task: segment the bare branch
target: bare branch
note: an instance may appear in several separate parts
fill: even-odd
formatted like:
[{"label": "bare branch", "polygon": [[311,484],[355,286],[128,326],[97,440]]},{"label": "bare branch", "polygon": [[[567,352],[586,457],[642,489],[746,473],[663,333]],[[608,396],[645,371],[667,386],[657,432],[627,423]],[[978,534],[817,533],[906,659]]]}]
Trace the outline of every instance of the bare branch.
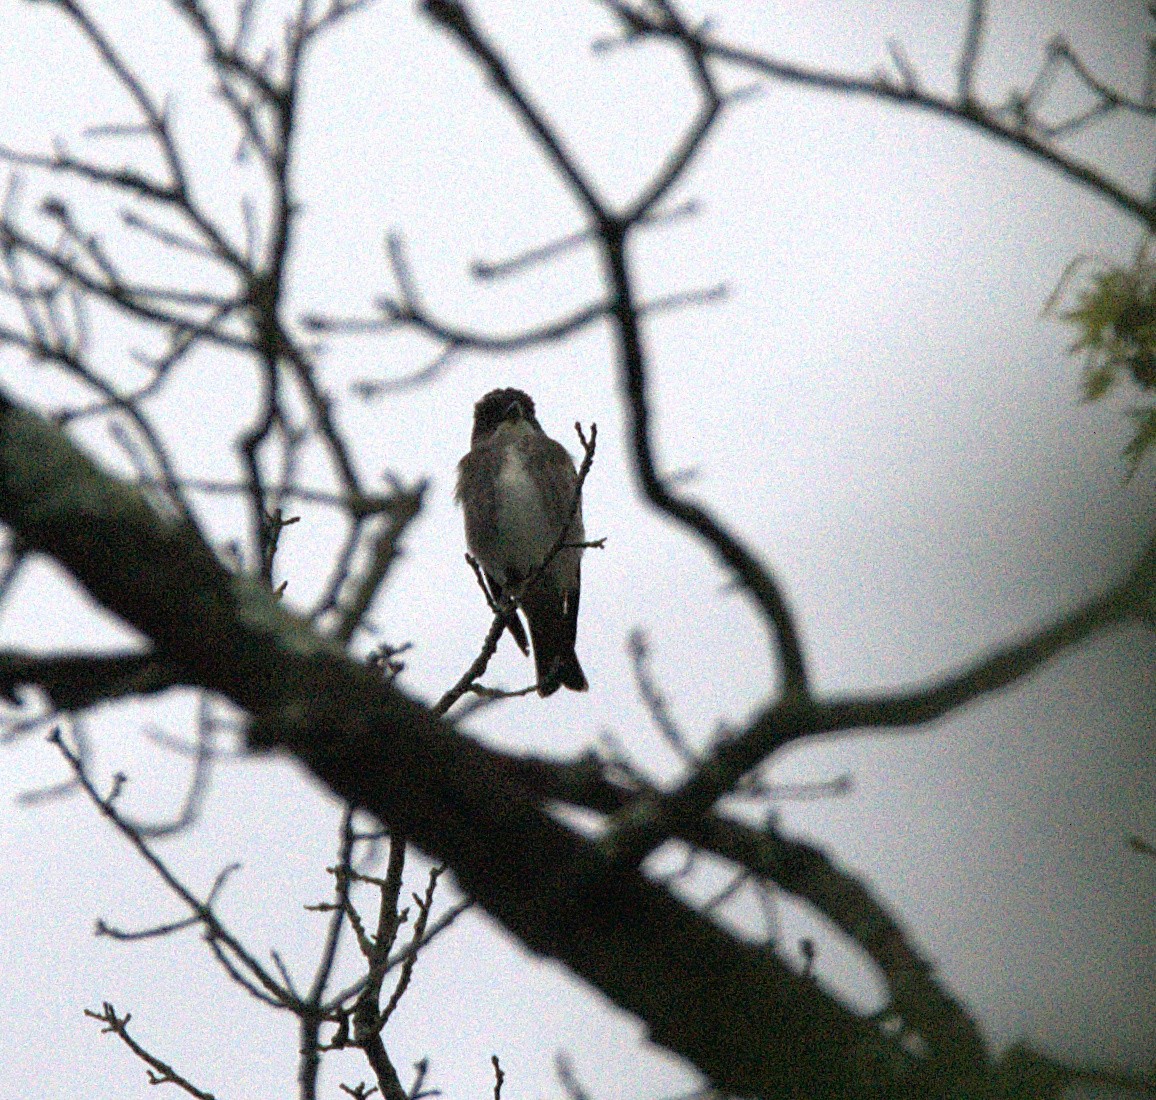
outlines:
[{"label": "bare branch", "polygon": [[555,1058],[555,1070],[561,1085],[569,1100],[594,1100],[579,1081],[570,1059],[564,1052],[559,1052]]},{"label": "bare branch", "polygon": [[921,83],[915,69],[900,43],[893,39],[888,39],[887,44],[888,54],[900,76],[903,89],[914,96],[920,94],[921,88]]},{"label": "bare branch", "polygon": [[[325,778],[339,796],[404,830],[430,855],[452,867],[459,886],[534,949],[556,957],[647,1022],[653,1040],[689,1057],[720,1087],[742,1096],[824,1082],[854,1100],[867,1094],[857,1067],[868,1057],[893,1084],[912,1060],[889,1036],[789,970],[774,954],[735,938],[637,872],[609,861],[598,846],[551,817],[504,768],[499,755],[437,721],[428,710],[325,641],[251,578],[232,576],[194,533],[155,514],[126,485],[100,471],[55,428],[7,400],[0,409],[0,517],[34,550],[51,553],[98,599],[187,668],[192,679],[255,715],[248,734],[250,748],[289,749]],[[209,946],[233,977],[242,966],[269,987],[257,991],[290,1008],[287,994],[208,913]],[[71,505],[81,493],[87,522],[78,530]],[[833,1061],[826,1055],[832,1042],[857,1056]],[[193,913],[201,911],[196,897],[176,882]],[[101,812],[117,823],[108,800],[100,800]],[[148,845],[129,837],[149,860]],[[734,1036],[722,1049],[713,1036]]]},{"label": "bare branch", "polygon": [[506,63],[478,28],[465,5],[457,0],[423,0],[421,7],[425,14],[459,40],[467,52],[480,61],[494,84],[516,109],[516,114],[539,144],[594,223],[605,224],[611,220],[607,207],[584,175],[576,166],[576,161],[521,87],[515,81]]},{"label": "bare branch", "polygon": [[[95,273],[84,270],[77,261],[36,241],[5,217],[0,223],[0,245],[6,250],[17,250],[42,264],[69,284],[137,320],[198,337],[208,343],[230,351],[252,352],[250,339],[224,331],[219,323],[210,323],[211,315],[230,304],[210,295],[190,294],[154,287],[125,285],[106,270]],[[27,342],[28,350],[41,356],[65,359],[69,350],[48,339]],[[184,312],[165,309],[158,304],[167,301],[199,308],[210,314],[210,319],[199,318],[194,311]]]},{"label": "bare branch", "polygon": [[678,13],[672,0],[657,0],[656,5],[664,22],[671,28],[671,32],[688,44],[689,65],[698,89],[700,101],[699,111],[681,140],[671,151],[666,162],[651,183],[643,189],[623,217],[623,222],[634,228],[639,227],[686,172],[712,130],[721,113],[723,101],[711,70],[707,53],[691,44],[697,40],[682,16]]},{"label": "bare branch", "polygon": [[969,0],[967,26],[958,69],[957,98],[960,103],[969,103],[973,98],[974,76],[980,53],[986,10],[986,0]]},{"label": "bare branch", "polygon": [[95,935],[125,942],[130,942],[165,937],[192,927],[196,927],[200,922],[198,917],[194,916],[179,920],[132,931],[119,928],[106,922],[102,917],[95,922]]},{"label": "bare branch", "polygon": [[427,484],[423,482],[407,490],[397,487],[393,496],[393,506],[370,544],[367,565],[341,608],[340,618],[332,633],[335,640],[344,645],[349,643],[362,621],[396,557],[401,537],[420,510]]},{"label": "bare branch", "polygon": [[[853,75],[785,62],[759,51],[728,44],[709,34],[689,33],[642,7],[630,7],[631,33],[636,37],[670,38],[711,58],[778,81],[836,93],[873,98],[919,109],[964,123],[1053,167],[1066,177],[1093,190],[1152,230],[1156,230],[1156,205],[1131,192],[1024,127],[1022,117],[1004,121],[997,110],[979,105],[973,98],[965,102],[940,96],[913,84],[910,69],[899,83],[886,77]],[[617,3],[616,8],[626,9],[626,5]]]},{"label": "bare branch", "polygon": [[351,383],[350,390],[356,396],[365,401],[373,401],[390,394],[398,394],[427,385],[442,375],[453,362],[460,348],[453,344],[447,344],[431,361],[427,366],[399,378],[387,379],[360,379]]},{"label": "bare branch", "polygon": [[[350,334],[379,332],[401,325],[410,325],[444,343],[450,351],[465,349],[493,353],[515,351],[538,345],[557,342],[575,334],[607,315],[608,307],[603,303],[586,306],[558,320],[509,334],[492,334],[451,326],[437,320],[413,303],[383,299],[379,304],[387,316],[384,320],[330,319],[314,316],[307,319],[307,324],[316,331]],[[425,372],[434,372],[431,366]],[[419,373],[418,378],[429,377]]]},{"label": "bare branch", "polygon": [[[942,1060],[961,1062],[983,1060],[981,1035],[963,1007],[942,987],[929,964],[869,888],[834,865],[824,852],[806,841],[786,837],[773,823],[763,830],[713,812],[694,821],[682,820],[670,834],[690,845],[688,859],[698,852],[707,852],[740,868],[726,894],[754,875],[812,904],[874,960],[885,976],[893,1000],[887,1010],[921,1033]],[[570,762],[528,758],[509,761],[511,766],[542,802],[559,802],[609,814],[626,809],[638,800],[637,776],[628,788],[616,782],[587,756]]]},{"label": "bare branch", "polygon": [[445,865],[431,868],[424,896],[412,895],[418,908],[418,916],[414,923],[411,943],[415,946],[402,963],[400,976],[387,1004],[381,1012],[381,1027],[391,1017],[409,987],[421,945],[428,942],[426,936],[428,923],[432,910],[435,891],[439,878],[446,871]]},{"label": "bare branch", "polygon": [[[100,812],[130,843],[153,869],[168,889],[184,903],[205,929],[206,939],[214,953],[230,974],[252,993],[263,994],[262,999],[281,1007],[287,1007],[294,1001],[290,991],[277,983],[221,923],[209,902],[202,902],[180,881],[115,807],[119,784],[109,797],[101,797],[86,772],[79,757],[64,744],[63,738],[56,734],[52,739],[72,770],[76,780]],[[223,880],[219,876],[214,895]]]},{"label": "bare branch", "polygon": [[1088,66],[1065,39],[1059,38],[1050,45],[1050,51],[1069,67],[1088,90],[1094,94],[1107,110],[1123,110],[1147,118],[1156,118],[1156,104],[1144,98],[1132,98],[1121,93],[1094,75]]},{"label": "bare branch", "polygon": [[85,1015],[104,1024],[103,1032],[114,1034],[131,1050],[134,1055],[149,1067],[148,1080],[151,1085],[172,1084],[199,1100],[216,1100],[213,1094],[199,1089],[171,1066],[149,1052],[127,1032],[131,1014],[120,1017],[111,1003],[105,1002],[100,1013],[85,1009]]},{"label": "bare branch", "polygon": [[649,713],[653,724],[684,764],[692,765],[697,763],[697,755],[690,746],[670,714],[668,702],[653,679],[649,664],[649,649],[646,635],[640,630],[633,630],[630,636],[629,649],[637,688]]},{"label": "bare branch", "polygon": [[159,692],[183,682],[179,670],[159,660],[152,654],[128,653],[115,655],[65,654],[46,655],[8,650],[0,652],[0,695],[14,703],[18,702],[15,692],[18,687],[37,687],[44,691],[58,708],[65,711],[80,710],[104,701]]},{"label": "bare branch", "polygon": [[[1151,585],[1150,574],[1152,550],[1126,581],[1020,641],[1001,648],[964,669],[922,688],[867,698],[835,700],[817,705],[809,719],[805,721],[798,735],[860,730],[870,728],[907,728],[931,722],[979,698],[1025,678],[1066,649],[1131,616],[1144,615]],[[776,737],[772,749],[785,742]]]},{"label": "bare branch", "polygon": [[[473,907],[474,903],[471,899],[464,899],[449,907],[439,918],[428,925],[424,934],[420,939],[414,938],[390,956],[385,968],[387,974],[401,965],[453,925],[461,915]],[[364,987],[367,979],[362,978],[329,999],[324,1006],[324,1015],[329,1016],[338,1011],[352,999],[358,996]]]},{"label": "bare branch", "polygon": [[784,694],[790,697],[805,697],[809,691],[806,665],[797,628],[789,606],[777,582],[761,562],[702,505],[674,494],[657,473],[653,451],[650,409],[647,393],[647,364],[637,307],[627,266],[624,240],[606,239],[607,274],[617,294],[614,314],[620,369],[624,374],[630,420],[635,468],[647,496],[656,507],[705,540],[755,600],[770,626],[782,676]]},{"label": "bare branch", "polygon": [[[365,518],[390,512],[394,506],[393,494],[368,494],[364,496],[347,496],[340,493],[295,485],[285,486],[283,495],[286,500],[300,503],[317,504],[345,512],[355,518]],[[214,495],[236,495],[246,492],[246,486],[242,483],[192,478],[178,478],[176,484],[182,492],[196,492]],[[146,488],[157,488],[160,482],[151,478],[140,478],[136,484]]]},{"label": "bare branch", "polygon": [[[582,246],[598,243],[597,233],[590,230],[582,230],[565,236],[555,241],[529,249],[501,261],[477,260],[471,267],[472,273],[481,280],[496,279],[513,275]],[[697,215],[701,209],[700,201],[689,199],[667,210],[650,209],[638,219],[639,225],[657,225],[666,224]]]},{"label": "bare branch", "polygon": [[505,1079],[505,1074],[501,1068],[498,1055],[491,1055],[491,1063],[493,1067],[495,1076],[495,1081],[493,1093],[493,1100],[501,1100],[501,1095],[502,1089]]},{"label": "bare branch", "polygon": [[720,742],[685,782],[670,795],[640,797],[613,819],[600,843],[610,857],[636,866],[666,835],[703,816],[719,799],[737,787],[743,776],[780,748],[804,737],[874,728],[904,728],[926,724],[984,695],[1021,680],[1063,650],[1130,616],[1152,621],[1156,565],[1155,543],[1124,582],[1018,643],[999,650],[962,671],[927,687],[906,693],[890,693],[871,699],[820,701],[786,699],[769,707],[746,729]]}]

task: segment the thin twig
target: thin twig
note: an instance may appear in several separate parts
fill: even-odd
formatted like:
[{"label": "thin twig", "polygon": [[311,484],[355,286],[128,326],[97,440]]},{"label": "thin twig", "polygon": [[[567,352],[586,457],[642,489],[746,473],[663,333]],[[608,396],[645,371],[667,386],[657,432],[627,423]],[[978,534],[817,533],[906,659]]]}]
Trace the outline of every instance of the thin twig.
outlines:
[{"label": "thin twig", "polygon": [[103,1032],[114,1034],[125,1044],[134,1055],[149,1067],[148,1080],[151,1085],[172,1084],[199,1100],[215,1100],[214,1095],[198,1088],[172,1067],[145,1049],[127,1032],[131,1014],[118,1016],[112,1003],[105,1002],[100,1013],[85,1008],[84,1015],[104,1024]]},{"label": "thin twig", "polygon": [[208,944],[230,974],[250,992],[279,1007],[289,1007],[293,1001],[290,991],[276,982],[268,972],[222,924],[210,904],[199,899],[177,878],[164,861],[159,858],[140,834],[127,823],[114,805],[121,783],[117,784],[109,796],[103,798],[96,790],[79,757],[68,748],[58,730],[50,739],[68,763],[77,781],[99,811],[130,843],[153,869],[168,889],[184,903],[204,927]]},{"label": "thin twig", "polygon": [[985,16],[986,0],[969,0],[968,20],[958,68],[957,95],[959,103],[969,103],[972,99],[975,72],[980,53]]}]

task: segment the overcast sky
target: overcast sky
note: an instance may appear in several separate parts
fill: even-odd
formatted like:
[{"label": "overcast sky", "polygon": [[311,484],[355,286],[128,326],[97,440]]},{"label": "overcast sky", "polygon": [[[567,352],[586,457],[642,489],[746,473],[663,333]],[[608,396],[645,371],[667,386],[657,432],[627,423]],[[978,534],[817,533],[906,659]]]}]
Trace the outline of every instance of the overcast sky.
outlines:
[{"label": "overcast sky", "polygon": [[[694,471],[690,486],[766,558],[789,593],[821,691],[900,687],[947,670],[1067,609],[1122,573],[1152,530],[1152,465],[1125,479],[1126,400],[1081,406],[1068,334],[1040,310],[1073,256],[1125,262],[1138,241],[1136,227],[1107,205],[1018,154],[944,122],[888,107],[768,85],[733,111],[675,198],[701,201],[700,215],[651,231],[635,253],[640,286],[651,297],[727,284],[725,301],[655,317],[648,325],[661,468]],[[1137,1069],[1156,1060],[1156,866],[1126,848],[1132,832],[1156,839],[1151,744],[1156,705],[1151,632],[1119,628],[1070,653],[1035,677],[924,732],[799,745],[774,766],[775,779],[855,779],[850,796],[781,806],[787,829],[814,839],[879,892],[998,1045],[1023,1037],[1065,1056]],[[561,345],[510,357],[465,357],[432,385],[369,405],[352,399],[350,383],[420,370],[438,349],[407,333],[329,342],[322,364],[365,472],[432,478],[429,500],[374,616],[386,640],[413,643],[403,684],[430,700],[455,681],[476,653],[490,619],[468,568],[451,488],[477,397],[500,384],[529,390],[546,431],[576,450],[573,421],[598,422],[600,448],[584,499],[587,531],[608,546],[586,556],[578,650],[592,690],[515,701],[470,723],[476,734],[504,747],[569,756],[610,733],[655,774],[673,774],[633,689],[626,638],[641,627],[675,715],[696,742],[745,717],[773,684],[763,633],[709,556],[645,507],[628,473],[610,342],[597,328]],[[429,306],[447,319],[496,332],[545,321],[597,295],[596,266],[581,250],[512,280],[478,284],[469,266],[559,238],[579,226],[573,203],[473,65],[406,4],[383,0],[318,49],[307,85],[296,186],[303,205],[292,295],[299,310],[366,315],[390,285],[383,236],[401,232]],[[126,946],[91,936],[97,916],[134,928],[181,915],[142,865],[79,799],[23,808],[15,795],[63,777],[60,761],[38,738],[6,749],[0,773],[2,1095],[153,1098],[141,1066],[81,1012],[106,1000],[131,1013],[140,1039],[218,1097],[285,1097],[296,1073],[294,1023],[250,1002],[219,973],[196,936]],[[694,1082],[676,1062],[644,1046],[637,1026],[557,969],[530,957],[476,915],[424,955],[410,994],[384,1037],[404,1080],[421,1056],[447,1098],[480,1097],[492,1087],[490,1053],[502,1057],[508,1098],[559,1096],[551,1061],[564,1049],[593,1098],[662,1097]],[[589,43],[610,29],[594,4],[490,1],[474,10],[608,194],[624,198],[655,168],[694,104],[674,55],[647,48],[593,55]],[[196,886],[240,860],[222,908],[257,956],[275,947],[301,976],[317,953],[320,919],[300,908],[325,896],[337,821],[333,803],[289,763],[251,760],[220,767],[201,824],[163,849]],[[870,72],[896,37],[927,83],[949,89],[964,6],[916,3],[730,4],[709,5],[720,32],[783,57]],[[0,0],[0,142],[43,151],[55,135],[81,151],[85,125],[126,121],[125,106],[54,10]],[[995,4],[979,88],[995,100],[1028,77],[1051,33],[1064,32],[1101,76],[1139,87],[1144,4],[1073,2]],[[198,78],[197,54],[158,1],[91,4],[154,89],[171,88],[178,129],[195,152],[203,191],[232,218],[245,177]],[[234,476],[231,434],[252,408],[248,376],[206,357],[155,406],[183,474]],[[129,806],[159,819],[178,804],[186,765],[148,739],[150,728],[187,735],[191,702],[112,708],[92,719],[99,774],[130,773]],[[45,567],[34,570],[2,611],[0,642],[48,647],[124,636]],[[334,532],[312,512],[287,532],[279,570],[291,602],[308,603]],[[1129,125],[1096,132],[1080,148],[1135,188],[1149,176],[1151,133]],[[817,973],[857,1005],[873,1006],[877,991],[856,958],[823,938]],[[8,351],[0,351],[0,386],[47,401],[58,393]],[[487,679],[512,688],[529,682],[531,666],[506,641]],[[204,519],[222,544],[237,536],[237,511],[205,500]],[[786,904],[779,913],[784,944],[816,929]],[[80,437],[124,470],[104,427]],[[95,352],[105,366],[125,353],[120,332]],[[370,1076],[353,1056],[334,1064],[347,1082]]]}]

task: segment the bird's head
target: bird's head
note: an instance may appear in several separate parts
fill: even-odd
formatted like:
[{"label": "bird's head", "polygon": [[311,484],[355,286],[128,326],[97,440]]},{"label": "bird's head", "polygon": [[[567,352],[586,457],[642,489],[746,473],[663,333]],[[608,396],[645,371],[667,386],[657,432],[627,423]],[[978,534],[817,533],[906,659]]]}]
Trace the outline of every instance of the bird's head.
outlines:
[{"label": "bird's head", "polygon": [[473,443],[492,435],[502,423],[524,421],[541,430],[535,415],[535,407],[532,398],[524,392],[513,388],[504,388],[490,391],[475,404],[473,428],[471,442]]}]

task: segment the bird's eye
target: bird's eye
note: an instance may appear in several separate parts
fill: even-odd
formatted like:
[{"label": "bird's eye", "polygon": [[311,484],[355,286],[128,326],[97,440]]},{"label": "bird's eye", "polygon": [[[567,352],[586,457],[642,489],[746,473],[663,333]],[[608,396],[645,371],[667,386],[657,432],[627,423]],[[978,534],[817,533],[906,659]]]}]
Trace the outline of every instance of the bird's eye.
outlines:
[{"label": "bird's eye", "polygon": [[516,402],[513,402],[508,408],[506,412],[506,419],[516,420],[521,419],[522,414],[520,405]]}]

